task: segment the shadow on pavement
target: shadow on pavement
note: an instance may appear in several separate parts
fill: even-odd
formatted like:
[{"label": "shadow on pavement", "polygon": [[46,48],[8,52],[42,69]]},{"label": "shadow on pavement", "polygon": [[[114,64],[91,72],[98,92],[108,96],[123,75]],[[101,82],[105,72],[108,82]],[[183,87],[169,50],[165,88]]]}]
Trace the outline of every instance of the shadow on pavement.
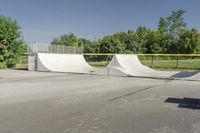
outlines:
[{"label": "shadow on pavement", "polygon": [[194,71],[196,72],[180,72],[176,74],[175,74],[172,76],[170,77],[177,78],[187,78],[195,75],[199,73],[199,71]]},{"label": "shadow on pavement", "polygon": [[180,99],[182,98],[168,98],[164,101],[167,103],[172,103],[177,104],[177,107],[181,108],[185,108],[189,109],[198,110],[200,109],[200,99],[196,98],[189,98],[185,97],[185,98]]}]

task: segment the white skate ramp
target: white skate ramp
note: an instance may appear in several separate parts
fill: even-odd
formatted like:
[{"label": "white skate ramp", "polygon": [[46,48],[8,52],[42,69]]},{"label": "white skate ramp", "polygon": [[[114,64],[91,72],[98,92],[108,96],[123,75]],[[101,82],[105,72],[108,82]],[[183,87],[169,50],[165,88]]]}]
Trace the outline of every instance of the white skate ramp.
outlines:
[{"label": "white skate ramp", "polygon": [[108,66],[109,68],[113,68],[121,71],[126,74],[130,76],[143,77],[160,78],[169,78],[174,79],[178,77],[174,76],[181,72],[167,71],[168,72],[154,70],[148,67],[141,64],[137,56],[138,55],[129,55],[116,54],[113,58],[109,65]]},{"label": "white skate ramp", "polygon": [[42,53],[38,53],[37,56],[37,70],[40,71],[62,72],[73,73],[94,74],[103,75],[124,76],[128,76],[156,78],[177,79],[196,80],[200,80],[200,74],[198,73],[170,71],[158,71],[150,68],[146,66],[142,65],[137,56],[138,55],[130,55],[114,54],[113,58],[107,67],[103,68],[95,68],[89,65],[84,58],[84,56],[80,54],[54,54]]},{"label": "white skate ramp", "polygon": [[58,72],[77,73],[89,74],[102,75],[113,75],[126,76],[124,73],[116,69],[108,68],[109,67],[101,68],[96,68],[89,65],[84,58],[84,56],[80,54],[58,54],[42,53],[38,53],[37,56],[37,71],[45,71]]},{"label": "white skate ramp", "polygon": [[78,73],[90,73],[90,72],[93,68],[89,65],[88,65],[83,56],[84,55],[74,54],[54,54],[42,53],[38,53],[37,56],[37,70],[40,71],[44,71],[61,72]]}]

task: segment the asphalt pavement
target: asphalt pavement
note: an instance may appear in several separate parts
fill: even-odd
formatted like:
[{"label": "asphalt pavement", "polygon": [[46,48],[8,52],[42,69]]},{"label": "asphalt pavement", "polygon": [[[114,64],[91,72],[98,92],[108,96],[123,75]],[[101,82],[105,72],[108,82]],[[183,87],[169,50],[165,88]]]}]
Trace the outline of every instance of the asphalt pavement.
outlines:
[{"label": "asphalt pavement", "polygon": [[105,76],[77,74],[56,73],[23,71],[5,70],[0,70],[0,132],[3,133],[200,133],[200,81],[194,81],[167,80],[144,78],[138,78],[118,76]]}]

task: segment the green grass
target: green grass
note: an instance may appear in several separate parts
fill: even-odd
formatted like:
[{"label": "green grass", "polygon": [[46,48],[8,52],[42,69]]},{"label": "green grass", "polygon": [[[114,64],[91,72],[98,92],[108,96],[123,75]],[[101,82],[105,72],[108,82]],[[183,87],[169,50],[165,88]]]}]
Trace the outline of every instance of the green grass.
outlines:
[{"label": "green grass", "polygon": [[[177,57],[172,57],[164,56],[166,57],[161,56],[157,56],[153,58],[153,65],[152,62],[152,56],[139,56],[141,63],[152,68],[162,70],[174,70],[189,71],[200,70],[200,57],[179,57],[178,64],[177,63]],[[91,59],[89,59],[87,60],[90,65],[94,67],[99,67],[97,68],[105,67],[107,66],[109,62],[105,61],[96,62],[92,62],[88,61]],[[27,58],[23,58],[16,66],[17,69],[27,69],[28,67]]]},{"label": "green grass", "polygon": [[[187,59],[189,60],[179,60],[177,65],[177,60],[154,60],[152,65],[152,61],[150,60],[141,60],[141,63],[152,68],[160,70],[176,70],[187,71],[200,70],[200,59],[189,59],[191,60]],[[89,62],[90,65],[94,67],[103,67],[108,66],[106,65],[110,62],[105,62],[105,61],[103,62]]]},{"label": "green grass", "polygon": [[152,65],[152,61],[148,60],[149,61],[141,61],[141,63],[145,65],[156,69],[171,70],[200,70],[200,59],[193,59],[189,60],[179,60],[177,63],[177,60],[154,60]]},{"label": "green grass", "polygon": [[91,66],[96,67],[106,67],[107,66],[109,62],[103,61],[105,62],[88,62]]}]

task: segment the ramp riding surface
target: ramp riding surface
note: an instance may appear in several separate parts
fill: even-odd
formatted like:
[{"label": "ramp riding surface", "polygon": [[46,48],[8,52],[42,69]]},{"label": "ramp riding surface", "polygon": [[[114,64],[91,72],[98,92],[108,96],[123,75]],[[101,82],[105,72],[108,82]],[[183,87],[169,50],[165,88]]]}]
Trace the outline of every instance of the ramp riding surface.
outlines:
[{"label": "ramp riding surface", "polygon": [[138,55],[133,55],[116,54],[113,58],[108,67],[119,70],[126,74],[130,76],[141,77],[158,78],[176,79],[187,78],[193,75],[195,75],[194,74],[190,72],[186,72],[168,71],[160,71],[152,69],[146,66],[142,65],[137,56]]},{"label": "ramp riding surface", "polygon": [[40,71],[60,72],[75,73],[89,74],[102,75],[115,75],[126,76],[125,74],[118,70],[106,67],[104,68],[96,68],[89,65],[84,58],[84,56],[80,54],[62,54],[38,53],[37,56],[37,70]]},{"label": "ramp riding surface", "polygon": [[88,65],[83,56],[84,55],[74,54],[54,54],[42,53],[38,53],[37,56],[37,70],[40,71],[44,71],[61,72],[78,73],[90,73],[90,72],[92,68],[90,65]]},{"label": "ramp riding surface", "polygon": [[200,80],[200,75],[196,72],[188,72],[168,71],[160,71],[152,69],[146,66],[142,65],[137,56],[138,55],[114,54],[113,58],[107,67],[103,68],[96,68],[89,65],[84,58],[84,56],[80,54],[58,54],[42,53],[38,53],[37,56],[37,70],[40,71],[63,72],[72,73],[95,74],[98,75],[105,75],[126,76],[143,77],[150,78],[171,79],[195,80]]}]

